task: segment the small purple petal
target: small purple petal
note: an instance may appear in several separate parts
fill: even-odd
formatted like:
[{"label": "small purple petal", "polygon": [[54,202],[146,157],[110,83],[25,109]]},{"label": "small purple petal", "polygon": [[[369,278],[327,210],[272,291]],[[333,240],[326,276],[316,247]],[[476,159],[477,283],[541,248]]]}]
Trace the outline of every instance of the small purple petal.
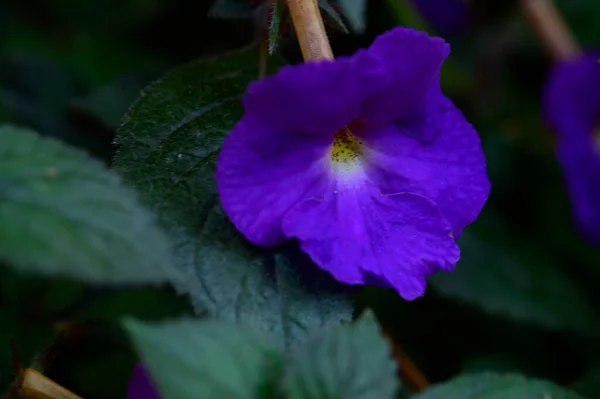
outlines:
[{"label": "small purple petal", "polygon": [[394,287],[404,299],[411,300],[424,294],[426,285],[425,276],[440,270],[450,270],[459,257],[459,249],[450,234],[450,226],[436,208],[433,202],[423,197],[408,193],[384,195],[369,181],[350,190],[330,191],[323,200],[312,199],[300,203],[286,214],[283,223],[284,233],[298,238],[302,249],[320,266],[331,273],[337,280],[351,284],[363,284],[373,282],[372,276],[378,276],[378,284]]},{"label": "small purple petal", "polygon": [[596,136],[600,120],[600,51],[591,51],[576,58],[559,63],[553,69],[548,79],[544,93],[544,108],[547,121],[555,130],[557,137],[557,156],[562,168],[571,202],[572,210],[582,233],[592,242],[600,244],[600,146]]},{"label": "small purple petal", "polygon": [[129,382],[127,395],[127,399],[161,399],[158,393],[141,363],[137,363],[134,367],[132,376]]},{"label": "small purple petal", "polygon": [[405,28],[397,28],[378,37],[368,50],[369,54],[378,59],[388,72],[389,82],[380,89],[366,101],[363,107],[362,119],[368,124],[377,125],[385,124],[395,119],[409,116],[417,106],[419,106],[431,87],[436,84],[442,64],[450,52],[449,45],[439,38],[431,38],[425,33]]}]

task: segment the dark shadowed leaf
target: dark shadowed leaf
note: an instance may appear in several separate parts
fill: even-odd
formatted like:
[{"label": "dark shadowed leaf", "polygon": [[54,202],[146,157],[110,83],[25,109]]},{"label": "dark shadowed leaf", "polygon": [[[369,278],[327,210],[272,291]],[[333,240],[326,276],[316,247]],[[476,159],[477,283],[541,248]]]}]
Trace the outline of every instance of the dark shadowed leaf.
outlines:
[{"label": "dark shadowed leaf", "polygon": [[572,389],[582,396],[589,399],[597,397],[600,392],[600,364],[597,363],[590,369],[571,386],[571,390]]},{"label": "dark shadowed leaf", "polygon": [[179,68],[145,89],[142,96],[125,117],[117,138],[120,148],[115,164],[126,179],[138,189],[145,203],[155,209],[175,248],[177,266],[187,277],[177,284],[180,290],[189,292],[197,311],[207,310],[216,317],[244,325],[269,336],[280,345],[288,345],[311,330],[351,318],[352,305],[344,287],[336,283],[325,273],[315,269],[314,265],[291,249],[266,250],[250,246],[227,220],[218,204],[214,178],[215,157],[225,136],[243,114],[240,99],[249,81],[257,77],[258,51],[251,49],[211,60],[192,63]]},{"label": "dark shadowed leaf", "polygon": [[580,0],[576,1],[570,0],[555,0],[555,4],[568,23],[570,29],[573,31],[576,38],[584,48],[597,48],[600,44],[600,40],[598,36],[598,21],[600,17],[600,2],[593,0]]},{"label": "dark shadowed leaf", "polygon": [[281,373],[283,356],[274,345],[233,325],[215,321],[185,320],[153,324],[147,324],[129,318],[125,324],[135,347],[161,393],[161,397],[165,399],[239,398],[244,399],[271,397]]},{"label": "dark shadowed leaf", "polygon": [[154,70],[143,70],[127,74],[120,77],[111,83],[84,97],[77,98],[71,101],[70,105],[74,108],[88,113],[92,116],[97,118],[108,127],[113,128],[117,128],[122,117],[126,112],[131,104],[138,96],[143,87],[153,80],[160,74],[155,68]]},{"label": "dark shadowed leaf", "polygon": [[42,138],[28,130],[6,125],[0,127],[0,231],[0,258],[19,271],[77,278],[87,281],[109,283],[150,283],[166,281],[174,275],[168,244],[162,233],[154,226],[152,216],[138,205],[136,195],[121,184],[120,177],[81,151],[70,148],[54,140]]},{"label": "dark shadowed leaf", "polygon": [[341,17],[335,9],[329,2],[331,0],[318,0],[319,7],[323,14],[326,19],[331,23],[338,29],[344,33],[348,33],[348,30],[343,21]]},{"label": "dark shadowed leaf", "polygon": [[209,17],[218,19],[233,20],[244,19],[251,18],[253,9],[252,2],[248,0],[216,0],[209,11]]},{"label": "dark shadowed leaf", "polygon": [[429,280],[433,288],[440,294],[455,298],[480,308],[491,314],[507,316],[519,321],[538,324],[547,328],[575,331],[585,335],[592,335],[597,327],[597,318],[594,309],[577,285],[560,267],[556,261],[530,242],[526,245],[519,245],[504,228],[501,224],[482,217],[476,228],[489,230],[501,238],[483,237],[472,232],[467,232],[460,238],[461,258],[454,271],[431,276]]},{"label": "dark shadowed leaf", "polygon": [[481,373],[483,374],[464,375],[442,384],[437,385],[420,394],[413,397],[413,399],[524,399],[581,399],[578,395],[574,393],[549,382],[532,379],[528,379],[522,376],[514,374],[507,374]]},{"label": "dark shadowed leaf", "polygon": [[287,376],[287,382],[290,393],[288,397],[294,399],[331,398],[358,399],[393,399],[400,386],[396,374],[396,362],[392,359],[390,345],[380,332],[374,315],[369,311],[353,324],[336,327],[309,340],[296,348]]}]

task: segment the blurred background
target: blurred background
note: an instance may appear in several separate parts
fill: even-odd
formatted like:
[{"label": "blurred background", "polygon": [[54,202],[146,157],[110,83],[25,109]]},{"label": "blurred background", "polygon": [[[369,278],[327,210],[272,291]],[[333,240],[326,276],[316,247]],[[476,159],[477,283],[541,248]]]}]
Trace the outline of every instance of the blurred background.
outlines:
[{"label": "blurred background", "polygon": [[[555,157],[553,134],[544,123],[540,108],[542,89],[553,60],[545,53],[515,0],[466,0],[458,11],[430,12],[404,0],[373,0],[366,2],[365,31],[345,34],[331,26],[330,32],[335,54],[348,54],[369,44],[377,35],[397,25],[424,27],[452,43],[452,54],[443,71],[442,86],[481,135],[492,186],[491,198],[479,220],[467,229],[460,242],[464,253],[455,273],[433,276],[426,296],[413,302],[403,302],[391,291],[367,288],[361,295],[359,305],[373,307],[385,327],[431,382],[442,381],[461,372],[481,370],[516,371],[573,387],[589,397],[600,397],[600,289],[600,249],[589,244],[574,227],[560,169]],[[0,121],[26,126],[81,148],[109,165],[115,151],[112,141],[120,120],[142,88],[173,67],[190,60],[217,55],[249,44],[257,39],[264,15],[245,6],[231,14],[220,12],[210,0],[10,0],[0,5]],[[42,279],[16,274],[0,264],[0,387],[3,393],[13,380],[16,364],[40,366],[49,377],[87,399],[124,397],[135,356],[116,323],[126,314],[150,321],[191,313],[188,301],[167,288],[105,289],[68,281]],[[596,0],[556,0],[556,5],[583,48],[600,46],[600,3]],[[290,63],[302,60],[292,34],[284,30],[279,52]],[[349,27],[354,16],[348,13],[343,17]]]}]

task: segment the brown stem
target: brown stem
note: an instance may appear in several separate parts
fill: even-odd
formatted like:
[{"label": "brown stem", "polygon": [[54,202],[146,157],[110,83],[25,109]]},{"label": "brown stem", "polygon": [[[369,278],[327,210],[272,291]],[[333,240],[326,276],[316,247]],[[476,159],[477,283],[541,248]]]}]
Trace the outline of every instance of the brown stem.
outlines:
[{"label": "brown stem", "polygon": [[26,397],[33,399],[82,399],[82,398],[54,382],[34,369],[28,368],[23,373],[20,390],[25,394]]},{"label": "brown stem", "polygon": [[422,391],[427,389],[430,385],[426,377],[419,369],[408,355],[404,351],[398,343],[394,339],[390,331],[382,327],[381,326],[381,331],[387,338],[391,345],[392,355],[399,367],[398,371],[399,377],[408,383],[411,387],[417,391]]},{"label": "brown stem", "polygon": [[324,26],[317,0],[287,0],[288,7],[305,62],[323,60],[332,60],[334,57]]},{"label": "brown stem", "polygon": [[535,33],[541,41],[547,52],[556,60],[561,60],[571,58],[579,52],[579,46],[570,31],[559,12],[554,5],[551,0],[522,0],[521,5],[524,13]]},{"label": "brown stem", "polygon": [[398,344],[394,343],[393,346],[393,353],[400,365],[399,371],[402,378],[406,381],[417,391],[422,391],[427,389],[430,385],[424,374],[419,369],[407,354],[402,349]]}]

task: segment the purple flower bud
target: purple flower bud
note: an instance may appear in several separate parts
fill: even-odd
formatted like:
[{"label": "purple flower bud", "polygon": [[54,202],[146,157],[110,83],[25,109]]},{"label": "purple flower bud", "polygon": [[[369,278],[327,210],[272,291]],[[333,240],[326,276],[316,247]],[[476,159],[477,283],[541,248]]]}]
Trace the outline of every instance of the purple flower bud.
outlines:
[{"label": "purple flower bud", "polygon": [[411,29],[397,28],[382,35],[366,50],[361,50],[351,57],[284,67],[276,75],[250,84],[244,99],[245,114],[226,139],[218,159],[216,175],[222,206],[236,227],[253,243],[264,246],[275,245],[294,237],[315,263],[340,281],[350,284],[374,283],[393,287],[407,300],[423,295],[426,285],[425,276],[440,270],[451,270],[460,256],[456,241],[464,227],[476,219],[487,198],[490,187],[478,135],[462,114],[440,90],[439,75],[442,64],[449,53],[449,45],[442,40]]},{"label": "purple flower bud", "polygon": [[546,84],[544,95],[544,109],[547,121],[556,132],[557,140],[556,153],[562,168],[571,203],[573,213],[582,233],[594,243],[600,244],[600,135],[599,131],[600,119],[600,51],[590,51],[575,58],[556,64],[550,74]]}]

